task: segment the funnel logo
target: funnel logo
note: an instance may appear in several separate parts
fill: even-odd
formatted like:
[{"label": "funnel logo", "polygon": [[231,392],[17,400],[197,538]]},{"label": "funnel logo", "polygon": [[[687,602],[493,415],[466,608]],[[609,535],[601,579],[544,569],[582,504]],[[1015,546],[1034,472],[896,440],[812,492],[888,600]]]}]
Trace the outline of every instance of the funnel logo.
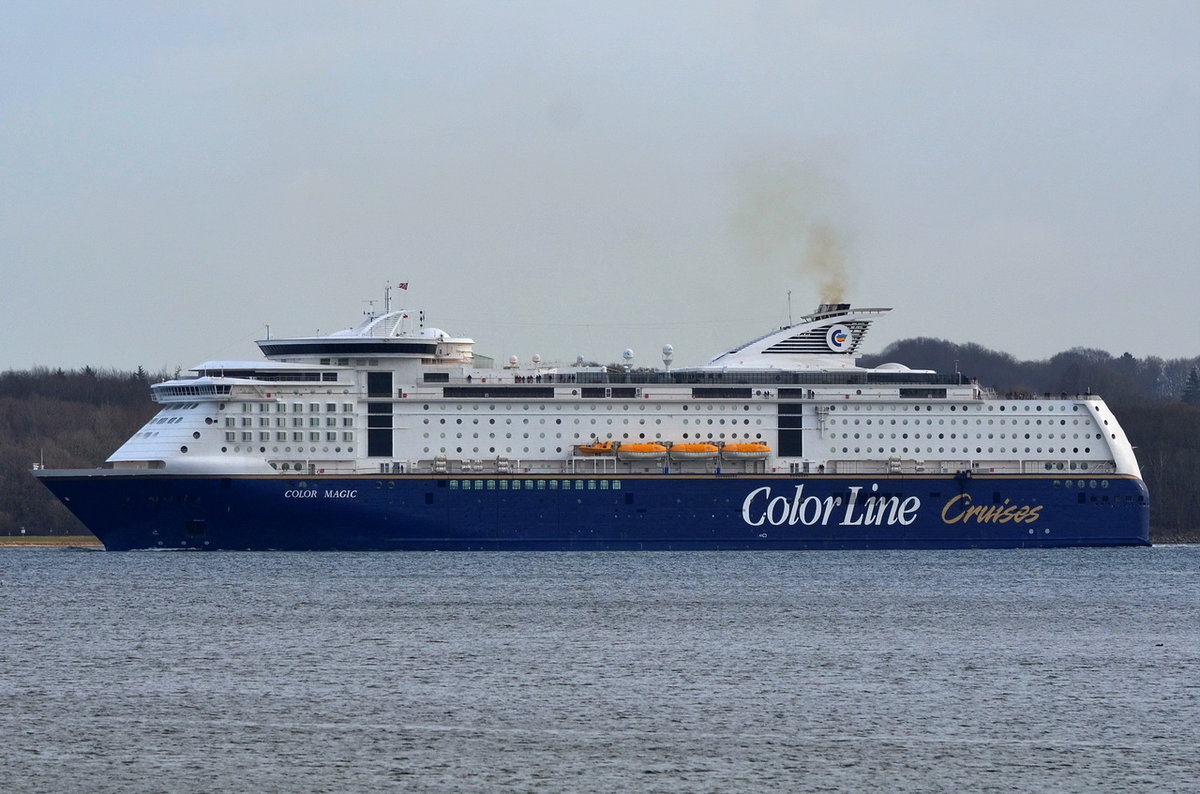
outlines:
[{"label": "funnel logo", "polygon": [[834,352],[845,352],[849,350],[852,344],[853,338],[850,329],[844,325],[839,324],[830,327],[827,332],[826,341],[830,350]]}]

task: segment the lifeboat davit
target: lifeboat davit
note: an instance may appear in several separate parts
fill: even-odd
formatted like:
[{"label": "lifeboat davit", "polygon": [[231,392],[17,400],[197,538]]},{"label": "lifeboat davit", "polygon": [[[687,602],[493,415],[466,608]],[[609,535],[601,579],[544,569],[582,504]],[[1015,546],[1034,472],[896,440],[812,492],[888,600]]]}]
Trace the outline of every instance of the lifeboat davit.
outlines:
[{"label": "lifeboat davit", "polygon": [[708,443],[686,443],[682,444],[674,444],[670,449],[669,454],[672,460],[703,460],[716,458],[719,452],[718,446]]},{"label": "lifeboat davit", "polygon": [[636,443],[634,444],[621,444],[617,450],[617,457],[622,460],[651,460],[660,459],[667,454],[667,449],[664,445],[656,443]]},{"label": "lifeboat davit", "polygon": [[726,444],[721,451],[722,457],[726,460],[762,460],[770,457],[771,449],[766,443],[744,443],[742,444]]},{"label": "lifeboat davit", "polygon": [[597,441],[587,445],[579,445],[578,450],[579,454],[589,456],[612,455],[614,451],[614,446],[612,441],[607,441],[601,442]]}]

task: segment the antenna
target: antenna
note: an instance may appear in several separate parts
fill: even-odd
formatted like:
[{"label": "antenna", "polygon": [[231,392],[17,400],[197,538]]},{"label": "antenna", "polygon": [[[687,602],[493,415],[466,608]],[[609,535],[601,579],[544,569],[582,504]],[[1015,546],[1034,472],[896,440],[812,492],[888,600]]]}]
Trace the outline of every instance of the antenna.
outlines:
[{"label": "antenna", "polygon": [[793,325],[792,316],[792,306],[791,299],[792,291],[788,289],[787,294],[787,300],[789,320],[789,327]]},{"label": "antenna", "polygon": [[390,293],[392,288],[391,288],[390,283],[385,287],[384,294],[384,313],[386,314],[390,312]]}]

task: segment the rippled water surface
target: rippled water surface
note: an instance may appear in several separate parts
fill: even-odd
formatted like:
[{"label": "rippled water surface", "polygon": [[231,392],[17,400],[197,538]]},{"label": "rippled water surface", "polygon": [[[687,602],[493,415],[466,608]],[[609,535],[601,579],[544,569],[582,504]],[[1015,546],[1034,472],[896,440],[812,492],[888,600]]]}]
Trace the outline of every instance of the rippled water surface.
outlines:
[{"label": "rippled water surface", "polygon": [[1200,767],[1200,547],[977,552],[200,554],[0,550],[0,791],[744,791],[919,790],[1196,791]]}]

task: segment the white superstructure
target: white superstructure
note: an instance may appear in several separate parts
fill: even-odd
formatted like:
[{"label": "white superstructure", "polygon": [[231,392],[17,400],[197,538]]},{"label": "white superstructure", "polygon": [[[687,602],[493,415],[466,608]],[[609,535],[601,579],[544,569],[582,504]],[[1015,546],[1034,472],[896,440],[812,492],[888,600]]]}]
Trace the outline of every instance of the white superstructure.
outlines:
[{"label": "white superstructure", "polygon": [[[614,373],[598,367],[551,368],[537,362],[498,365],[474,352],[474,341],[425,326],[423,313],[403,310],[368,317],[358,327],[325,336],[259,340],[266,361],[208,361],[194,368],[197,377],[166,381],[151,388],[162,410],[108,459],[111,467],[200,473],[535,472],[619,471],[848,473],[908,474],[958,472],[1140,474],[1130,444],[1103,400],[1092,396],[1057,399],[1003,399],[969,379],[891,364],[871,369],[857,367],[857,354],[870,324],[890,309],[852,309],[849,304],[826,304],[796,323],[724,352],[699,368]],[[581,447],[609,440],[618,448],[635,444],[711,444],[731,454],[621,457],[615,454],[584,455]],[[765,455],[733,454],[733,445],[767,445]]]}]

